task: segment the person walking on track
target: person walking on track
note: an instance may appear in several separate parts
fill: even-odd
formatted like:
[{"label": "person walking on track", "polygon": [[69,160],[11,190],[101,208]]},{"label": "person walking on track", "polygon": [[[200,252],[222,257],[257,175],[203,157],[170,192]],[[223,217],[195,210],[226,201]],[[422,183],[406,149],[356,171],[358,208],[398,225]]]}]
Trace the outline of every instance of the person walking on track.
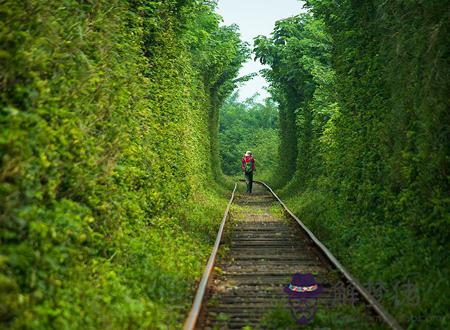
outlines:
[{"label": "person walking on track", "polygon": [[255,161],[252,155],[252,151],[247,151],[242,159],[242,169],[244,173],[247,186],[247,193],[252,193],[253,175],[253,173],[256,169],[255,165]]}]

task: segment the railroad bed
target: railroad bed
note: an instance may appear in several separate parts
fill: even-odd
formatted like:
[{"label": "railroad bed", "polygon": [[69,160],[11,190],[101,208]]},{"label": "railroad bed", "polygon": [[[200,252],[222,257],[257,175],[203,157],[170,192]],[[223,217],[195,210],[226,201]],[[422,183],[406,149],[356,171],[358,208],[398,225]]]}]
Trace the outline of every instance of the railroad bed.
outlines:
[{"label": "railroad bed", "polygon": [[[318,297],[318,311],[325,311],[341,304],[349,304],[348,296],[343,300],[338,298],[352,285],[336,268],[303,228],[290,216],[284,212],[283,206],[273,193],[263,184],[255,183],[253,194],[243,193],[245,184],[240,184],[230,214],[225,216],[226,224],[223,237],[217,239],[221,243],[217,258],[214,257],[214,272],[210,272],[204,294],[198,294],[197,300],[201,300],[201,305],[196,312],[195,304],[190,316],[195,312],[195,322],[190,325],[186,322],[185,329],[240,329],[247,327],[254,329],[266,329],[270,323],[270,318],[281,310],[289,311],[287,295],[282,289],[290,283],[294,273],[314,274],[316,282],[324,288]],[[363,315],[359,320],[364,320],[365,325],[360,324],[361,328],[379,328],[388,327],[377,318],[370,305],[353,289],[350,304],[363,306],[359,309]],[[386,315],[392,328],[401,329],[390,316]],[[338,292],[337,289],[341,284],[344,291]]]}]

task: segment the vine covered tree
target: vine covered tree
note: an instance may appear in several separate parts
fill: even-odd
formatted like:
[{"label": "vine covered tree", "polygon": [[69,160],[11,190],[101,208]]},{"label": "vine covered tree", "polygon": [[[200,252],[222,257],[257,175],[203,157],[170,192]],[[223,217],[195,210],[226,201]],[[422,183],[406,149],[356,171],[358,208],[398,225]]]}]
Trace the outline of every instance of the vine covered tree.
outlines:
[{"label": "vine covered tree", "polygon": [[[444,1],[413,2],[406,4],[402,1],[351,1],[309,0],[309,13],[279,21],[271,37],[258,37],[255,41],[256,58],[271,67],[264,72],[271,85],[272,94],[280,104],[281,149],[290,151],[292,163],[278,174],[284,196],[291,197],[290,203],[302,218],[361,279],[383,281],[391,294],[386,294],[384,303],[390,305],[403,323],[409,324],[408,315],[422,315],[411,324],[430,328],[439,328],[449,323],[447,317],[426,317],[432,309],[435,315],[448,315],[449,301],[433,297],[449,294],[449,286],[444,284],[449,275],[448,259],[450,214],[449,183],[449,115],[448,106],[449,84],[448,43],[449,23],[448,8]],[[399,283],[411,282],[422,300],[419,306],[408,305],[405,291],[400,300],[392,294]]]},{"label": "vine covered tree", "polygon": [[220,165],[211,161],[218,153],[214,146],[217,140],[216,120],[221,102],[231,93],[237,81],[237,72],[249,53],[235,26],[220,26],[220,18],[215,12],[215,2],[198,0],[151,1],[147,0],[53,1],[6,1],[0,4],[0,199],[0,327],[15,329],[104,329],[177,327],[182,322],[195,283],[203,267],[225,203],[211,187],[210,179]]}]

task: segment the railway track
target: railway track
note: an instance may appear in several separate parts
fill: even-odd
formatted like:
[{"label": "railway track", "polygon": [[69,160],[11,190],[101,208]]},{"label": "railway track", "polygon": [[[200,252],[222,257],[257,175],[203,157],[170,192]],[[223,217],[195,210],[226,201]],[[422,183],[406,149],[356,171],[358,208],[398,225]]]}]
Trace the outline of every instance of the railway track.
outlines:
[{"label": "railway track", "polygon": [[[250,195],[237,192],[242,190],[242,183],[239,190],[235,187],[219,231],[216,243],[201,282],[189,316],[185,323],[184,329],[256,329],[279,328],[277,317],[288,314],[292,322],[294,322],[289,310],[294,308],[289,304],[288,295],[284,288],[294,281],[293,274],[311,274],[320,288],[320,293],[314,299],[317,303],[316,309],[323,312],[330,311],[338,305],[360,306],[365,315],[362,319],[366,323],[359,328],[384,328],[401,329],[397,322],[382,307],[342,266],[298,218],[293,215],[271,189],[262,182],[255,182],[254,193]],[[313,313],[303,311],[303,315],[310,317]]]}]

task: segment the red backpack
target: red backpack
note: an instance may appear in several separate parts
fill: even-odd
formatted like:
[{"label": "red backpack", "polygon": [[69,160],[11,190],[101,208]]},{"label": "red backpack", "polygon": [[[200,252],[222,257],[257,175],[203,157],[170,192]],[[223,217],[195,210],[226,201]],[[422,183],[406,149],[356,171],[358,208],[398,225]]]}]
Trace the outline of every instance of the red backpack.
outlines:
[{"label": "red backpack", "polygon": [[245,157],[244,156],[245,166],[245,172],[248,173],[252,172],[253,171],[253,167],[254,161],[253,157],[250,156],[249,158]]}]

